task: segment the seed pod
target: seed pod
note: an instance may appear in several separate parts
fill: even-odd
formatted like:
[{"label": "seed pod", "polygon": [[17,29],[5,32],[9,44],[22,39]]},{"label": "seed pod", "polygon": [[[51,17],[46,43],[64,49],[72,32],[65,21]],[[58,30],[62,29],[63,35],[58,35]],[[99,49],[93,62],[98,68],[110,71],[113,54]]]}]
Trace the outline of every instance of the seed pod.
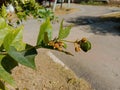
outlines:
[{"label": "seed pod", "polygon": [[58,50],[61,51],[63,50],[62,47],[59,47]]},{"label": "seed pod", "polygon": [[53,45],[55,46],[53,47],[58,49],[60,47],[58,43],[56,43]]},{"label": "seed pod", "polygon": [[50,46],[54,46],[54,42],[52,41],[51,41],[47,44]]},{"label": "seed pod", "polygon": [[74,43],[76,53],[77,52],[81,51],[80,50],[80,47],[78,43]]},{"label": "seed pod", "polygon": [[80,51],[80,47],[75,47],[75,51],[78,52]]},{"label": "seed pod", "polygon": [[74,47],[78,47],[78,44],[76,43],[74,43]]},{"label": "seed pod", "polygon": [[85,37],[81,39],[82,42],[86,42],[87,41],[87,37],[86,39]]},{"label": "seed pod", "polygon": [[84,42],[81,42],[80,44],[80,48],[85,52],[86,52],[91,49],[91,43],[88,41]]},{"label": "seed pod", "polygon": [[62,47],[64,46],[64,43],[62,42],[58,42],[59,46]]}]

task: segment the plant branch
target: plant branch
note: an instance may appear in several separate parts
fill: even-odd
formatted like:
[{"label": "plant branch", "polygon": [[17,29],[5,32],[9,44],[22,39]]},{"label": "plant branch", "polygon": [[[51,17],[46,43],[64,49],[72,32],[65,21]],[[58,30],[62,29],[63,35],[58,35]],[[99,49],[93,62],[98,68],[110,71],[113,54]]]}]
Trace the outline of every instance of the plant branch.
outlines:
[{"label": "plant branch", "polygon": [[71,43],[75,43],[75,41],[64,40],[60,40],[63,41]]},{"label": "plant branch", "polygon": [[27,48],[21,51],[21,52],[30,50],[34,48],[37,49],[42,47],[43,46],[35,45],[37,46],[32,46],[29,48]]}]

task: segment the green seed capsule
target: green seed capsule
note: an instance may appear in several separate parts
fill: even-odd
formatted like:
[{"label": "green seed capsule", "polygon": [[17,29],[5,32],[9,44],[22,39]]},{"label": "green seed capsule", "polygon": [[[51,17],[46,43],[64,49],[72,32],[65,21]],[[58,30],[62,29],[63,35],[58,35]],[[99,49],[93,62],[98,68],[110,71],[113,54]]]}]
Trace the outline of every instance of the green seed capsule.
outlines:
[{"label": "green seed capsule", "polygon": [[85,52],[86,52],[91,49],[91,43],[88,41],[84,42],[81,42],[80,44],[80,48]]}]

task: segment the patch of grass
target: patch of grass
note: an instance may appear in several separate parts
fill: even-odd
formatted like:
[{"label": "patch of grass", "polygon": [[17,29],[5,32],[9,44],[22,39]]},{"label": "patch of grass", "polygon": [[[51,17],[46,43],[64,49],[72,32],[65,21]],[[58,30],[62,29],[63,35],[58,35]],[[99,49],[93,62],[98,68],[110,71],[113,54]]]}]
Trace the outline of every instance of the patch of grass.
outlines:
[{"label": "patch of grass", "polygon": [[95,0],[90,0],[86,1],[84,0],[80,2],[80,4],[85,5],[104,5],[111,6],[120,7],[120,2],[118,1],[110,1],[109,3]]},{"label": "patch of grass", "polygon": [[83,1],[79,4],[86,5],[105,5],[105,3],[101,2],[93,1],[91,0],[87,2]]}]

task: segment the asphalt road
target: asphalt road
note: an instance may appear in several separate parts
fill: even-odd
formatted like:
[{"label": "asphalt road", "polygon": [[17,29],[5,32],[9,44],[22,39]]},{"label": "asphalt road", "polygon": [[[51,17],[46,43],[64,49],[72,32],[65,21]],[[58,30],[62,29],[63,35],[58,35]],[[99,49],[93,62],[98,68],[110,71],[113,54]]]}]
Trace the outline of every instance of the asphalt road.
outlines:
[{"label": "asphalt road", "polygon": [[[67,40],[72,40],[81,39],[82,37],[86,37],[91,41],[92,45],[92,50],[86,53],[82,52],[78,53],[75,52],[74,49],[73,45],[69,44],[68,46],[68,50],[72,52],[75,55],[73,56],[65,55],[65,54],[54,51],[52,51],[55,55],[71,69],[75,72],[78,77],[82,77],[84,78],[91,83],[93,88],[95,88],[95,90],[120,90],[120,44],[120,31],[119,31],[114,27],[120,26],[120,23],[116,22],[108,21],[110,22],[98,22],[99,18],[98,16],[102,16],[101,15],[113,12],[120,11],[120,8],[103,6],[92,6],[74,5],[70,5],[74,8],[76,8],[79,10],[76,12],[71,14],[59,16],[60,19],[64,18],[65,20],[65,24],[67,24],[74,23],[75,25],[72,29],[70,34]],[[26,24],[25,22],[24,41],[25,41],[31,44],[35,45],[37,36],[38,35],[39,27],[40,23],[34,20],[28,20]],[[57,23],[53,24],[54,28],[54,36],[57,36],[59,27],[59,25],[60,24]]]}]

